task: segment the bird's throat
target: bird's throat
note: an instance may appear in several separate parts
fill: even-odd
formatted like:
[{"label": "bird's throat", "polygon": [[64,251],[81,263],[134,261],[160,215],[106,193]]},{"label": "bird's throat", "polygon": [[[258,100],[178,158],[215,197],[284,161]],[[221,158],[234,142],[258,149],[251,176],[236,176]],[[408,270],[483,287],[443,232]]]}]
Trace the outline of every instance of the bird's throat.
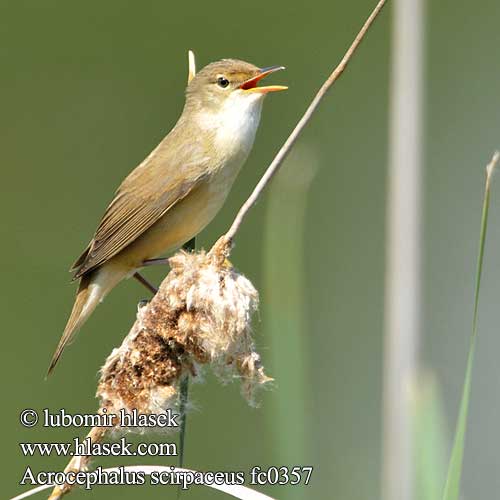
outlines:
[{"label": "bird's throat", "polygon": [[253,145],[260,120],[263,96],[230,96],[217,111],[212,110],[208,112],[200,110],[197,115],[197,120],[200,128],[211,136],[216,154],[224,157],[226,162],[244,162],[248,155]]}]

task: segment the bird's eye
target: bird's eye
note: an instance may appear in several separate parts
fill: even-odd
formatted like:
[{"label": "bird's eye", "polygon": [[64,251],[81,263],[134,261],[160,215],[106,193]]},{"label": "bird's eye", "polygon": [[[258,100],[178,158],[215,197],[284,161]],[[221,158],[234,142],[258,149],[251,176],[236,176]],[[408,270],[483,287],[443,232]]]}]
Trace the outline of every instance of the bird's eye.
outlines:
[{"label": "bird's eye", "polygon": [[219,76],[217,79],[217,83],[220,87],[225,88],[229,85],[229,81],[224,77],[223,76]]}]

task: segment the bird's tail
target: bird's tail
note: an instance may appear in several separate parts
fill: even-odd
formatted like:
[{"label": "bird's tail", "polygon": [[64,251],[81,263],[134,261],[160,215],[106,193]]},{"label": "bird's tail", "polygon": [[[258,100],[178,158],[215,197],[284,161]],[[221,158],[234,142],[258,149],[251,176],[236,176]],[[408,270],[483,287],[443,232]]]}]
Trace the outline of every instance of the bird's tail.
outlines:
[{"label": "bird's tail", "polygon": [[61,338],[48,368],[47,376],[51,374],[63,351],[72,338],[83,325],[90,316],[99,303],[103,300],[107,293],[124,277],[125,273],[121,273],[116,269],[106,269],[100,268],[82,277],[78,288],[74,305]]}]

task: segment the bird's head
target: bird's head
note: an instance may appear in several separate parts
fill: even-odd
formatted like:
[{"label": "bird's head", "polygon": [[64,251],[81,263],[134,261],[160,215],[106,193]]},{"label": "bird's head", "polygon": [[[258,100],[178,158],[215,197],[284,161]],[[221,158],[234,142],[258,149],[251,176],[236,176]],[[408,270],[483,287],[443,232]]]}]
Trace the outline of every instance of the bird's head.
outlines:
[{"label": "bird's head", "polygon": [[240,60],[230,59],[224,59],[208,65],[198,72],[188,85],[186,92],[186,100],[188,105],[193,108],[211,113],[216,113],[229,106],[243,111],[261,103],[265,95],[271,92],[286,90],[287,87],[278,85],[262,86],[257,85],[263,78],[279,70],[285,69],[281,66],[276,66],[261,68]]}]

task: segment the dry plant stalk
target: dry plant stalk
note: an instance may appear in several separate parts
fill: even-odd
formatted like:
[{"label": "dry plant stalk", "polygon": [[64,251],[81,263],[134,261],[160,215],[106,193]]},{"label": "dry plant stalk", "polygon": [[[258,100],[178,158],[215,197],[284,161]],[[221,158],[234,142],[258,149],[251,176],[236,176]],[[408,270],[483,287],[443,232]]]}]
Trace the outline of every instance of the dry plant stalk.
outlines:
[{"label": "dry plant stalk", "polygon": [[[135,323],[119,348],[113,350],[102,369],[97,392],[101,405],[109,413],[118,414],[121,409],[146,414],[163,412],[176,408],[180,383],[184,376],[196,378],[203,366],[210,366],[221,380],[228,380],[236,376],[242,380],[242,393],[251,404],[255,402],[254,395],[257,388],[272,380],[265,374],[251,337],[251,316],[258,303],[258,294],[250,281],[236,271],[227,260],[236,234],[244,218],[279,168],[329,89],[343,72],[355,51],[384,5],[386,0],[379,1],[339,64],[325,82],[247,200],[240,209],[231,227],[216,243],[208,253],[202,252],[190,254],[182,251],[170,258],[171,270],[150,303],[139,309]],[[64,471],[85,471],[90,457],[74,456]],[[93,428],[88,435],[94,442],[101,441],[108,432],[109,428]],[[73,488],[66,484],[54,488],[49,500],[59,499]]]}]

